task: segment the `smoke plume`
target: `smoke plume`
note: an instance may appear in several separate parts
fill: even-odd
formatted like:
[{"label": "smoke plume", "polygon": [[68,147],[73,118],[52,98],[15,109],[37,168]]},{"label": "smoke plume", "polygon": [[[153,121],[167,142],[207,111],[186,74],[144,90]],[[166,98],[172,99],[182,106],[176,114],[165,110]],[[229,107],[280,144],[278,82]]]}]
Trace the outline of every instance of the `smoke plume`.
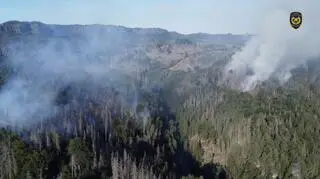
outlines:
[{"label": "smoke plume", "polygon": [[9,66],[13,71],[8,82],[1,87],[0,96],[0,125],[28,125],[55,114],[59,108],[55,102],[59,91],[70,84],[79,83],[89,84],[86,88],[93,91],[98,87],[108,87],[116,86],[129,71],[132,75],[139,71],[138,67],[128,67],[124,70],[121,65],[121,57],[117,56],[126,50],[126,42],[119,31],[118,37],[111,32],[103,33],[97,27],[97,33],[94,26],[92,30],[88,29],[84,29],[81,36],[77,37],[51,36],[47,36],[43,37],[35,35],[30,38],[22,35],[19,40],[13,40],[6,45],[9,50],[9,55],[2,65]]},{"label": "smoke plume", "polygon": [[[274,1],[274,7],[266,14],[265,18],[262,22],[259,33],[250,40],[243,49],[234,55],[232,60],[226,67],[226,72],[232,71],[234,76],[241,81],[241,89],[245,91],[250,90],[256,86],[260,82],[267,81],[272,75],[278,78],[280,82],[284,82],[288,80],[291,75],[290,71],[299,65],[305,64],[310,58],[314,58],[320,56],[320,34],[320,24],[318,19],[320,10],[320,2],[316,0],[302,1],[295,0],[291,1],[288,0],[284,1]],[[301,27],[296,30],[290,27],[289,16],[291,11],[300,11],[303,16],[303,22]],[[248,70],[250,70],[251,74],[248,74]]]}]

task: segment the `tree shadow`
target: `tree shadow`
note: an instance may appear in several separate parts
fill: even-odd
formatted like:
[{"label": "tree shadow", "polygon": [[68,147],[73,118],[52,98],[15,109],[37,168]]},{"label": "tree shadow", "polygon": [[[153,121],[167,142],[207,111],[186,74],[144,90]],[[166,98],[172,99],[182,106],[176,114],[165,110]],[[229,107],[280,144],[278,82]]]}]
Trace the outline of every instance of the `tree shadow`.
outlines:
[{"label": "tree shadow", "polygon": [[[227,178],[226,172],[223,167],[217,164],[211,163],[206,164],[202,166],[200,162],[196,160],[192,153],[184,148],[184,143],[187,141],[183,141],[180,133],[179,126],[175,115],[171,110],[168,104],[164,99],[162,90],[158,89],[155,99],[148,99],[156,102],[158,107],[162,109],[161,111],[155,110],[150,109],[152,118],[160,118],[164,125],[163,125],[161,130],[161,134],[165,134],[173,130],[172,127],[176,129],[174,132],[174,138],[177,142],[177,146],[174,151],[170,150],[170,144],[166,135],[160,135],[158,139],[156,139],[154,145],[144,141],[139,141],[136,153],[134,153],[134,156],[137,156],[137,159],[145,157],[146,154],[148,159],[147,165],[156,165],[157,155],[158,155],[156,146],[163,146],[165,151],[163,157],[164,161],[168,162],[168,168],[167,172],[173,172],[177,178],[192,175],[198,177],[209,178],[207,179],[217,178],[222,179]],[[173,126],[169,125],[170,121],[174,121]],[[167,175],[162,177],[168,177]]]},{"label": "tree shadow", "polygon": [[[226,171],[219,164],[210,163],[203,165],[195,158],[191,152],[185,149],[184,141],[181,136],[178,122],[175,115],[172,111],[164,97],[164,92],[160,89],[143,96],[143,100],[147,102],[147,107],[150,112],[150,123],[153,123],[153,126],[158,129],[160,134],[155,136],[152,140],[144,140],[145,135],[137,125],[127,121],[121,119],[121,114],[112,111],[111,117],[113,121],[119,117],[120,119],[116,124],[108,125],[107,130],[104,125],[104,116],[99,116],[99,110],[104,110],[97,103],[94,110],[83,108],[84,104],[79,105],[66,111],[46,121],[42,131],[44,133],[53,129],[62,136],[61,143],[61,148],[60,154],[57,154],[55,159],[50,162],[48,167],[50,172],[50,176],[55,177],[61,170],[61,164],[69,163],[68,153],[66,149],[70,138],[77,137],[81,137],[91,142],[96,148],[94,152],[98,160],[100,155],[110,162],[107,164],[110,165],[111,152],[118,153],[119,158],[123,158],[124,150],[139,164],[150,168],[155,174],[164,178],[171,178],[171,176],[176,176],[173,178],[180,178],[191,175],[196,177],[211,178],[227,178]],[[68,92],[62,94],[60,102],[65,105],[68,105]],[[91,175],[86,178],[101,178],[101,171],[96,171]],[[127,142],[126,138],[134,138],[131,142]],[[123,136],[117,136],[116,129]],[[88,99],[85,103],[91,103],[92,99]],[[79,128],[79,122],[82,122],[82,128]],[[162,126],[158,126],[159,121],[161,121]],[[72,132],[66,132],[67,128]],[[42,141],[46,138],[42,136]],[[149,131],[148,135],[153,133]],[[112,140],[108,139],[110,135]],[[135,119],[137,123],[139,119]],[[36,129],[40,127],[35,126]]]}]

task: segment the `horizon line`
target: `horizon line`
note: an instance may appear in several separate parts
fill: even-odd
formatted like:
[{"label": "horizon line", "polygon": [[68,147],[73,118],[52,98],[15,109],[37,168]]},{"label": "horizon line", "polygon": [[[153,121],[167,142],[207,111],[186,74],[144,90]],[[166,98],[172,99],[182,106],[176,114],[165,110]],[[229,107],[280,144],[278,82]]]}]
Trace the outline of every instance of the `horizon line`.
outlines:
[{"label": "horizon line", "polygon": [[20,20],[6,20],[8,21],[0,22],[0,25],[2,25],[6,23],[14,22],[25,23],[38,23],[46,25],[65,26],[111,26],[124,28],[133,29],[156,29],[166,31],[172,33],[176,33],[184,35],[230,35],[239,36],[237,35],[244,36],[252,36],[256,35],[252,33],[245,33],[237,34],[228,32],[224,33],[212,33],[202,32],[184,33],[174,31],[159,27],[141,27],[137,26],[133,27],[123,25],[111,24],[103,24],[99,23],[87,24],[81,24],[77,23],[73,24],[64,24],[50,23],[34,20],[30,21]]}]

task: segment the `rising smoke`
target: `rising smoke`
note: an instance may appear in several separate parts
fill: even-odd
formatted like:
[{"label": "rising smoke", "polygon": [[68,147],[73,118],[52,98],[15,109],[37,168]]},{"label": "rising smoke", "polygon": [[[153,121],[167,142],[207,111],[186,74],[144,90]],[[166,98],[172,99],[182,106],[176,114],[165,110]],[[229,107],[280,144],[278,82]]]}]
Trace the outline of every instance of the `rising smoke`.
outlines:
[{"label": "rising smoke", "polygon": [[[234,55],[232,60],[226,67],[226,72],[229,73],[231,69],[235,77],[241,81],[240,88],[245,91],[251,90],[260,82],[267,81],[272,75],[278,78],[280,82],[284,82],[288,80],[291,75],[290,71],[299,65],[305,64],[310,58],[319,57],[320,53],[320,34],[319,36],[320,28],[319,18],[320,6],[320,2],[316,0],[302,1],[295,0],[291,1],[288,0],[284,1],[274,1],[274,7],[266,14],[261,26],[259,33],[251,39],[243,49]],[[298,30],[294,30],[289,23],[289,14],[293,11],[300,11],[303,15],[303,24]],[[252,72],[249,76],[247,72],[249,70]]]}]

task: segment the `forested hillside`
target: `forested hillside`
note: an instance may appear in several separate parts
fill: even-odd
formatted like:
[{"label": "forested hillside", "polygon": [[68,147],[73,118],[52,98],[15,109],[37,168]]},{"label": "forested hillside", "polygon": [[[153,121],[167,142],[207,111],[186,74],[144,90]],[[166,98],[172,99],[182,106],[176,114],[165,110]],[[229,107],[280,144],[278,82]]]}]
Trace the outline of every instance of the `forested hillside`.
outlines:
[{"label": "forested hillside", "polygon": [[221,71],[234,53],[248,40],[249,36],[196,34],[184,35],[159,29],[134,29],[111,26],[65,26],[13,21],[0,25],[1,48],[0,135],[0,178],[7,179],[36,178],[133,178],[282,178],[318,178],[320,174],[320,142],[318,138],[320,131],[320,119],[319,63],[316,58],[303,66],[292,71],[293,75],[285,84],[280,84],[277,80],[271,79],[257,86],[254,90],[242,92],[232,88],[232,81],[225,82]]}]

